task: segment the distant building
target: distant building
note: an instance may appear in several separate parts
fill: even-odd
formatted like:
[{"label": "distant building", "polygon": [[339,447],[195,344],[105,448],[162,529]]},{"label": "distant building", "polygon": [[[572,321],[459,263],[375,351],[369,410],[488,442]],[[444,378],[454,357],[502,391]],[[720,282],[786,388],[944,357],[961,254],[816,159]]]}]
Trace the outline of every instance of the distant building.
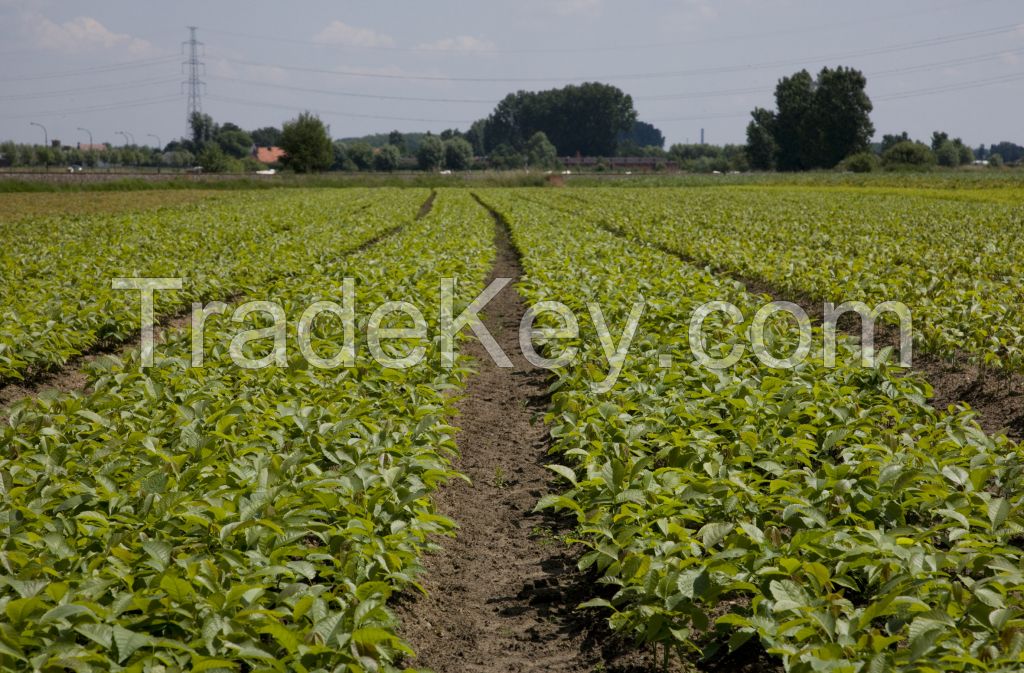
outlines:
[{"label": "distant building", "polygon": [[77,148],[81,151],[92,151],[101,152],[106,150],[107,146],[103,144],[78,143]]},{"label": "distant building", "polygon": [[280,163],[281,160],[287,153],[281,148],[275,146],[269,147],[264,147],[254,146],[252,156],[258,161],[266,165],[272,165]]}]

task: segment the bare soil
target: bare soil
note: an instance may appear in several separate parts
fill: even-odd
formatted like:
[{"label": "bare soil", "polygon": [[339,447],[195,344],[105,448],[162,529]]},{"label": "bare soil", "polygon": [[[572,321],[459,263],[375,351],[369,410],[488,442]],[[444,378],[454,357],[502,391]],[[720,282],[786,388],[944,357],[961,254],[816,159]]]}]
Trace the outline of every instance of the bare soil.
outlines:
[{"label": "bare soil", "polygon": [[[404,635],[418,655],[407,664],[444,673],[475,672],[517,672],[638,671],[655,670],[653,655],[611,635],[600,611],[577,612],[576,605],[594,596],[595,584],[575,568],[579,550],[566,545],[562,538],[571,531],[568,521],[532,511],[541,495],[558,490],[544,464],[557,461],[549,456],[549,433],[542,420],[548,404],[549,373],[528,363],[520,354],[518,327],[526,306],[510,284],[486,308],[483,322],[515,366],[511,370],[497,367],[474,337],[465,349],[476,361],[477,370],[459,404],[458,469],[473,482],[454,481],[435,496],[440,511],[459,523],[457,537],[441,541],[441,550],[425,558],[424,586],[428,595],[404,595],[396,606]],[[496,221],[497,257],[491,278],[520,278],[522,271],[504,225]]]}]

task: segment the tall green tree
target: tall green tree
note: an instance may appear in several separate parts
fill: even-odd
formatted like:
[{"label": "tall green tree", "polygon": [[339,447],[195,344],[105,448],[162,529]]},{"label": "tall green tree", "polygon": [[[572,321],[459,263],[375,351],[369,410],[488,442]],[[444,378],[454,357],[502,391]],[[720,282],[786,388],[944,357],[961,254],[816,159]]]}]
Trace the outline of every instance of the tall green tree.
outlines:
[{"label": "tall green tree", "polygon": [[232,157],[241,158],[249,155],[254,144],[251,136],[235,124],[228,122],[220,126],[216,129],[212,140],[218,144],[224,153]]},{"label": "tall green tree", "polygon": [[444,142],[444,163],[446,168],[453,170],[466,170],[471,167],[473,159],[473,149],[471,144],[463,138],[459,137],[452,137]]},{"label": "tall green tree", "polygon": [[200,151],[206,143],[212,139],[217,128],[215,123],[210,115],[198,112],[193,112],[189,119],[192,147],[193,151]]},{"label": "tall green tree", "polygon": [[775,115],[770,111],[763,108],[756,108],[752,113],[752,121],[748,124],[746,133],[747,137],[746,151],[751,167],[757,170],[773,170],[775,166],[776,156],[778,152],[778,146],[775,140]]},{"label": "tall green tree", "polygon": [[[618,137],[619,153],[625,155],[624,148],[640,148],[651,147],[664,148],[665,142],[665,137],[661,131],[653,125],[649,123],[637,120],[632,123],[630,130],[620,133]],[[630,154],[635,153],[631,150]]]},{"label": "tall green tree", "polygon": [[811,167],[832,168],[846,157],[867,150],[875,129],[869,116],[874,107],[866,93],[867,78],[858,70],[841,66],[836,68],[823,68],[816,78],[811,114],[802,139],[805,161]]},{"label": "tall green tree", "polygon": [[401,157],[399,150],[395,145],[388,144],[378,149],[374,155],[373,166],[375,170],[385,172],[392,172],[398,168]]},{"label": "tall green tree", "polygon": [[632,98],[614,86],[592,82],[539,92],[520,91],[506,96],[487,119],[483,135],[485,148],[489,154],[502,145],[507,145],[517,152],[522,152],[528,139],[538,131],[543,131],[560,155],[613,156],[616,151],[619,135],[630,130],[636,118]]},{"label": "tall green tree", "polygon": [[529,140],[526,145],[525,151],[527,160],[530,166],[541,168],[552,168],[558,163],[557,150],[542,131],[538,131]]},{"label": "tall green tree", "polygon": [[350,145],[346,148],[346,153],[348,158],[354,165],[357,170],[369,170],[372,166],[374,153],[372,148],[367,142],[357,142]]},{"label": "tall green tree", "polygon": [[866,78],[857,70],[840,66],[836,68],[823,68],[815,79],[805,69],[778,82],[775,92],[777,110],[773,114],[760,108],[752,112],[753,119],[748,128],[748,153],[754,166],[767,168],[769,152],[777,169],[787,171],[834,167],[846,157],[866,150],[874,131],[870,116],[873,106],[866,92]]},{"label": "tall green tree", "polygon": [[814,83],[812,77],[805,69],[791,76],[781,79],[777,85],[775,93],[777,109],[773,125],[775,142],[777,146],[776,165],[779,170],[788,171],[804,170],[812,167],[806,160],[808,153],[805,148],[804,135],[811,122],[814,103]]},{"label": "tall green tree", "polygon": [[403,156],[407,150],[405,138],[401,132],[397,130],[394,130],[389,133],[388,140],[388,144],[396,148]]},{"label": "tall green tree", "polygon": [[307,111],[302,113],[295,119],[286,122],[283,126],[280,146],[285,150],[286,155],[282,160],[283,164],[298,173],[316,172],[326,170],[331,166],[334,156],[331,140],[322,121],[312,113]]},{"label": "tall green tree", "polygon": [[431,171],[438,170],[444,162],[445,156],[445,148],[443,143],[437,136],[429,135],[422,140],[417,153],[417,161],[419,166],[422,170]]}]

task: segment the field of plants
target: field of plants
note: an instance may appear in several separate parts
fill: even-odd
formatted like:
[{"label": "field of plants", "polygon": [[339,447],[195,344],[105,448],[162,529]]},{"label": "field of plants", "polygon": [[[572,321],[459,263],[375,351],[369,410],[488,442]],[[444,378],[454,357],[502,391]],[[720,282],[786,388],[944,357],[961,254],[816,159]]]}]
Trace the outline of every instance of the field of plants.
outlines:
[{"label": "field of plants", "polygon": [[[781,293],[823,300],[903,301],[913,309],[918,347],[953,360],[970,358],[996,370],[1024,371],[1020,242],[1024,229],[1018,189],[940,189],[742,186],[632,189],[304,189],[232,193],[188,201],[48,214],[41,207],[0,221],[0,385],[62,368],[82,353],[101,351],[82,390],[36,394],[0,412],[0,669],[42,671],[394,671],[417,663],[395,616],[396,604],[422,589],[424,556],[458,532],[459,516],[437,502],[459,473],[458,398],[474,394],[473,370],[492,365],[458,355],[454,369],[442,366],[440,278],[456,277],[456,312],[483,290],[497,255],[496,228],[506,228],[523,268],[513,287],[528,304],[561,301],[579,318],[579,335],[544,345],[548,355],[572,345],[581,356],[551,371],[545,416],[550,483],[535,502],[538,511],[559,513],[587,595],[570,606],[687,671],[755,651],[787,672],[1012,671],[1024,668],[1024,454],[1014,441],[982,432],[968,406],[936,409],[928,380],[886,362],[864,369],[853,337],[841,337],[836,368],[824,366],[817,326],[810,358],[791,369],[771,369],[747,350],[733,367],[716,371],[694,362],[687,330],[692,310],[707,301],[731,301],[746,317],[740,325],[716,313],[706,320],[708,350],[717,356],[748,340],[752,317],[765,300],[728,275],[761,280]],[[291,318],[318,300],[339,301],[345,278],[355,279],[354,362],[336,369],[317,368],[291,347],[282,366],[239,369],[229,345],[240,326],[226,314],[207,321],[204,367],[193,367],[190,327],[169,328],[152,368],[141,369],[139,349],[115,347],[138,339],[138,292],[111,289],[111,277],[183,277],[183,289],[158,293],[157,315],[177,317],[195,301],[275,300]],[[401,349],[423,348],[423,362],[406,370],[383,367],[367,352],[368,311],[393,299],[411,302],[425,317],[428,337],[405,337]],[[637,300],[646,304],[628,354],[611,363],[589,305],[597,303],[616,340]],[[347,341],[346,321],[335,316],[313,323],[312,348],[327,358]],[[793,321],[768,322],[765,342],[774,353],[792,352],[800,337]],[[622,371],[609,391],[594,387],[617,364]],[[511,557],[506,571],[539,581]],[[267,340],[248,345],[251,357],[266,355]]]},{"label": "field of plants", "polygon": [[[759,301],[734,281],[721,279],[659,251],[612,234],[583,216],[505,193],[484,196],[505,217],[524,256],[526,297],[601,303],[611,324],[623,324],[632,301],[645,296],[650,304],[630,365],[610,395],[593,394],[591,384],[605,357],[595,334],[582,333],[583,362],[561,373],[548,417],[559,461],[551,468],[565,479],[567,491],[544,498],[540,505],[575,512],[587,549],[580,566],[595,570],[608,591],[587,604],[609,611],[613,626],[685,654],[707,653],[757,638],[792,671],[1012,670],[1020,666],[1024,643],[1019,595],[1024,583],[1020,537],[1024,527],[1020,498],[1024,454],[1008,440],[984,436],[966,413],[941,414],[925,404],[927,384],[883,368],[863,370],[849,351],[836,369],[824,369],[819,357],[792,370],[770,370],[748,354],[735,367],[718,372],[693,365],[682,316],[703,301],[730,300],[751,317]],[[782,351],[790,352],[797,342],[793,326],[774,325],[768,341]],[[750,326],[714,325],[726,349]],[[671,370],[660,367],[662,353],[675,353]]]},{"label": "field of plants", "polygon": [[588,190],[584,198],[563,197],[561,206],[635,240],[654,244],[698,265],[765,282],[786,296],[804,296],[820,302],[864,301],[872,307],[889,300],[906,303],[913,311],[919,347],[942,356],[967,355],[984,365],[1024,372],[1024,289],[1018,281],[1024,272],[1024,192],[1018,189],[949,191],[930,189],[849,189],[739,187],[714,189]]}]

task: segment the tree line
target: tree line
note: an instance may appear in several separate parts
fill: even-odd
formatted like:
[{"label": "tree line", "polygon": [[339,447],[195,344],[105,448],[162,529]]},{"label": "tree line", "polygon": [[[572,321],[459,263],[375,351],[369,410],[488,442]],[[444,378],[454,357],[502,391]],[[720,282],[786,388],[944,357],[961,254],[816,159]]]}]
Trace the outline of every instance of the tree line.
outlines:
[{"label": "tree line", "polygon": [[994,166],[1022,161],[1024,148],[1008,142],[971,149],[960,139],[936,130],[928,143],[912,140],[907,133],[884,135],[880,143],[873,143],[872,103],[866,91],[867,79],[858,69],[841,66],[823,68],[814,77],[805,69],[779,80],[774,92],[775,109],[755,108],[746,129],[746,145],[675,144],[665,150],[665,135],[652,124],[639,120],[632,98],[616,86],[592,82],[540,91],[518,91],[501,98],[490,115],[471,124],[467,130],[447,129],[439,134],[394,132],[333,141],[325,124],[315,115],[306,111],[279,127],[268,126],[248,131],[230,122],[216,123],[210,115],[197,113],[190,119],[190,134],[161,148],[132,146],[84,152],[68,148],[52,148],[6,143],[0,146],[0,155],[7,164],[19,166],[70,163],[86,165],[200,166],[208,172],[249,171],[264,167],[253,156],[253,147],[282,147],[281,165],[297,172],[336,170],[352,171],[439,170],[557,168],[561,157],[600,157],[635,156],[652,158],[655,169],[671,164],[681,170],[696,172],[728,172],[754,170],[800,171],[837,168],[858,171],[892,168],[956,167],[982,159]]}]

